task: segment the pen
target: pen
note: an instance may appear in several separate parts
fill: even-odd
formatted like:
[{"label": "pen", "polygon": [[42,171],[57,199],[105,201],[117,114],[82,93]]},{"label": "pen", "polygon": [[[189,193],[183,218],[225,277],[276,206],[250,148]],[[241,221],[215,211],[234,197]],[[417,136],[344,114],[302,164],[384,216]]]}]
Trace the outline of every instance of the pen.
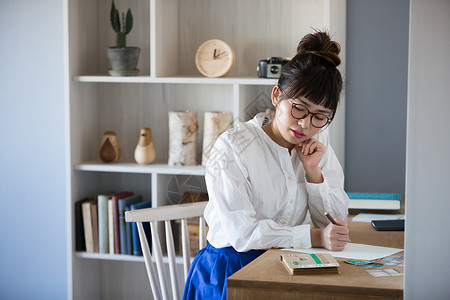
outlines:
[{"label": "pen", "polygon": [[333,217],[327,212],[325,212],[325,215],[329,220],[332,224],[337,225],[337,224]]},{"label": "pen", "polygon": [[[327,212],[324,213],[325,215],[329,220],[332,224],[337,225],[338,225],[332,216]],[[349,242],[351,242],[350,238],[348,241]]]}]

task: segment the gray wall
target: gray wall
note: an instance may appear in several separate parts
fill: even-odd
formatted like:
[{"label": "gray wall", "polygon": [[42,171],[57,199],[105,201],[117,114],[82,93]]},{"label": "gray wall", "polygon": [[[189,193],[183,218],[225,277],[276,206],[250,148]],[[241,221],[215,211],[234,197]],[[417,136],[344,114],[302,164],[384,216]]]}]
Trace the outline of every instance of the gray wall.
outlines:
[{"label": "gray wall", "polygon": [[345,183],[346,190],[350,192],[373,192],[400,193],[404,196],[405,184],[406,120],[407,94],[407,75],[409,8],[409,0],[347,0],[347,51],[346,106]]},{"label": "gray wall", "polygon": [[0,196],[1,207],[0,228],[0,299],[65,299],[67,295],[66,238],[65,175],[63,62],[63,37],[62,0],[0,0],[0,35],[2,42],[0,53]]},{"label": "gray wall", "polygon": [[449,217],[450,207],[449,187],[450,143],[447,132],[450,127],[450,61],[449,57],[450,49],[450,0],[435,0],[431,1],[411,0],[410,54],[409,61],[407,150],[406,169],[406,214],[405,299],[450,299],[450,283],[447,264],[450,245],[450,221]]}]

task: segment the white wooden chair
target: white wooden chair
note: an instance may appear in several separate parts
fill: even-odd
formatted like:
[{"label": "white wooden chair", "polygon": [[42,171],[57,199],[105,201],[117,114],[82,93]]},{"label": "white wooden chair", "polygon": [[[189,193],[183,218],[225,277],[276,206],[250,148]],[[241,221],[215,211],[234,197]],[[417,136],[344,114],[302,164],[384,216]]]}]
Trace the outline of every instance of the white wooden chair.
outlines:
[{"label": "white wooden chair", "polygon": [[[155,299],[181,299],[179,286],[177,277],[174,244],[170,220],[181,220],[182,249],[184,272],[184,278],[183,287],[188,274],[191,261],[189,239],[187,224],[187,218],[195,217],[199,217],[199,249],[206,247],[206,240],[205,221],[203,217],[203,213],[207,202],[203,202],[191,203],[128,211],[124,214],[126,222],[136,222],[143,254],[152,292]],[[168,255],[170,279],[172,291],[172,298],[169,295],[169,287],[164,265],[161,245],[156,224],[159,221],[164,221],[165,225],[167,253]],[[150,222],[153,255],[151,254],[142,222]],[[158,277],[156,275],[153,261],[156,262]]]}]

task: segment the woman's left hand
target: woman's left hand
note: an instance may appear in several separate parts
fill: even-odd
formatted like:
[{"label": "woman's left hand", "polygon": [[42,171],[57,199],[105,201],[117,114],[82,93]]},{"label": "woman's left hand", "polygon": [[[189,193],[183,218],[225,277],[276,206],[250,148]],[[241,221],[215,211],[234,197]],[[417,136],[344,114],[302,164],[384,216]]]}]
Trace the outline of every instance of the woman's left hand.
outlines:
[{"label": "woman's left hand", "polygon": [[317,167],[324,154],[326,150],[326,147],[315,139],[311,138],[303,142],[302,142],[296,146],[296,150],[301,161],[305,169],[311,169]]},{"label": "woman's left hand", "polygon": [[314,179],[309,182],[314,182],[318,181],[317,175],[322,179],[320,167],[318,166],[326,150],[326,147],[315,139],[311,138],[302,142],[296,146],[296,150],[299,157],[301,161],[309,179]]}]

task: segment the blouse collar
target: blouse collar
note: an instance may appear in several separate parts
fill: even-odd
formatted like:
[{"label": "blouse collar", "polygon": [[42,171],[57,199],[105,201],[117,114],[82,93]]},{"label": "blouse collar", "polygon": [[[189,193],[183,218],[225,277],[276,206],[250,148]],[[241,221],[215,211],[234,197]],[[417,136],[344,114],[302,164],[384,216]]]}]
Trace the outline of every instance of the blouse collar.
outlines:
[{"label": "blouse collar", "polygon": [[[253,119],[248,122],[253,125],[253,126],[256,130],[257,134],[270,146],[280,151],[287,152],[289,155],[289,152],[287,148],[281,146],[271,139],[267,134],[262,128],[262,126],[269,123],[273,119],[272,115],[265,113],[258,113]],[[291,151],[291,155],[295,152],[295,148]]]}]

